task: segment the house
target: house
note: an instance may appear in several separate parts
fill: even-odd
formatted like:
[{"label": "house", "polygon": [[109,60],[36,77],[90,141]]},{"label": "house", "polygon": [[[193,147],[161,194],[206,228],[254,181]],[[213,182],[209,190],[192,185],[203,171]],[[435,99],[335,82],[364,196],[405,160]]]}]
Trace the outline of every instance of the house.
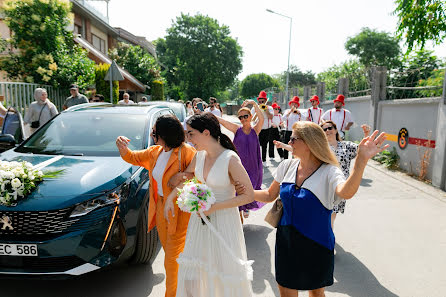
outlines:
[{"label": "house", "polygon": [[[154,46],[143,37],[138,37],[121,28],[114,28],[108,24],[108,18],[104,16],[86,1],[82,0],[70,0],[72,3],[72,10],[74,17],[72,28],[74,35],[74,41],[87,51],[89,58],[98,64],[102,63],[111,64],[111,59],[107,56],[108,51],[122,41],[136,45],[140,45],[150,53],[154,54]],[[120,93],[128,92],[132,98],[137,100],[147,92],[147,86],[142,83],[126,71],[121,68],[119,68],[125,80],[120,81]],[[5,38],[9,38],[12,34],[10,29],[3,21],[4,16],[0,13],[0,37]],[[7,81],[6,74],[0,70],[0,81]],[[1,7],[6,0],[0,0]],[[4,51],[0,56],[8,54]]]},{"label": "house", "polygon": [[[88,1],[80,0],[71,0],[72,4],[72,10],[74,17],[73,32],[75,36],[74,41],[88,51],[88,57],[98,64],[102,63],[111,64],[111,60],[107,54],[109,49],[114,48],[120,40],[120,31],[109,25],[108,18],[104,16],[90,5],[88,5]],[[138,100],[146,91],[146,86],[139,81],[128,72],[120,68],[125,81],[120,81],[120,94],[127,92],[131,95],[132,99]]]}]

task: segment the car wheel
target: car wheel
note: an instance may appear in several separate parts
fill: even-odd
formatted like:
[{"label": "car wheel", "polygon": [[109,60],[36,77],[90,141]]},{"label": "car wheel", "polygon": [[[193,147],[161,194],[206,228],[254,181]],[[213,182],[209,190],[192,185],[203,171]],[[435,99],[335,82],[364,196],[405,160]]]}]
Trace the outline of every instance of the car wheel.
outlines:
[{"label": "car wheel", "polygon": [[156,228],[154,228],[149,232],[147,232],[148,228],[148,208],[149,200],[148,198],[146,203],[137,227],[137,238],[135,250],[131,262],[133,264],[145,264],[152,263],[159,250],[158,238],[158,234]]}]

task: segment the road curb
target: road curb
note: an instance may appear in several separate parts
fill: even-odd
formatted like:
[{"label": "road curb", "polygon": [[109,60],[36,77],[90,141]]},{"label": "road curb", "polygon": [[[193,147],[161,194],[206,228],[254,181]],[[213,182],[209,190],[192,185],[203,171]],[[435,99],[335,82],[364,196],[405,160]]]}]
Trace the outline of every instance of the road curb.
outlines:
[{"label": "road curb", "polygon": [[399,181],[414,189],[422,192],[433,198],[442,202],[446,204],[446,192],[442,191],[442,190],[424,182],[418,180],[410,176],[403,172],[399,171],[393,171],[388,169],[383,165],[378,162],[370,159],[367,165],[381,172],[386,175]]}]

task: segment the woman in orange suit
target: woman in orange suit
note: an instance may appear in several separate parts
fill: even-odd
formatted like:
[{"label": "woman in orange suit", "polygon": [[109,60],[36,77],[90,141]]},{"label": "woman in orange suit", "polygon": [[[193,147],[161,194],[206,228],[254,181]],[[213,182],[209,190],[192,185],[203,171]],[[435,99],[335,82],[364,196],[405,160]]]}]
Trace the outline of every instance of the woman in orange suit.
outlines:
[{"label": "woman in orange suit", "polygon": [[164,115],[158,118],[153,128],[152,135],[156,145],[150,147],[141,151],[131,151],[128,147],[129,139],[124,136],[119,136],[116,141],[116,144],[123,160],[134,165],[142,166],[148,170],[151,184],[148,217],[149,231],[156,225],[160,240],[165,253],[164,265],[166,272],[166,297],[176,297],[178,265],[176,261],[179,254],[183,251],[190,214],[185,212],[180,211],[176,204],[173,217],[170,213],[169,225],[163,214],[165,200],[173,189],[169,185],[177,186],[180,181],[192,178],[193,174],[178,172],[185,170],[194,157],[196,150],[185,142],[185,136],[182,124],[177,118],[171,115]]}]

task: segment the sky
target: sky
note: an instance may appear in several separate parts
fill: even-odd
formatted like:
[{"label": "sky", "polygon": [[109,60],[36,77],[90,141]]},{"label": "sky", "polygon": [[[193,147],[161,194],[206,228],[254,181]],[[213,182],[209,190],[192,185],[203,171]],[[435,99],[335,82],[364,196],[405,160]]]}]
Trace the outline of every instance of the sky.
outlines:
[{"label": "sky", "polygon": [[[227,0],[223,1],[201,0],[169,0],[159,1],[137,0],[110,0],[109,5],[109,13],[110,25],[123,28],[138,36],[144,36],[150,41],[166,36],[166,30],[171,27],[174,19],[183,13],[193,15],[200,13],[216,19],[219,23],[229,27],[233,38],[237,39],[243,50],[243,69],[237,78],[241,80],[249,74],[262,72],[271,75],[280,73],[287,70],[290,34],[290,19],[265,11],[269,9],[292,18],[291,37],[290,65],[296,65],[303,71],[321,72],[335,64],[339,64],[354,57],[348,55],[344,47],[347,38],[356,35],[364,26],[392,33],[396,31],[397,18],[391,14],[395,7],[393,0],[273,0]],[[446,57],[446,43],[433,48],[439,57]],[[93,5],[105,13],[105,3],[98,2]]]}]

